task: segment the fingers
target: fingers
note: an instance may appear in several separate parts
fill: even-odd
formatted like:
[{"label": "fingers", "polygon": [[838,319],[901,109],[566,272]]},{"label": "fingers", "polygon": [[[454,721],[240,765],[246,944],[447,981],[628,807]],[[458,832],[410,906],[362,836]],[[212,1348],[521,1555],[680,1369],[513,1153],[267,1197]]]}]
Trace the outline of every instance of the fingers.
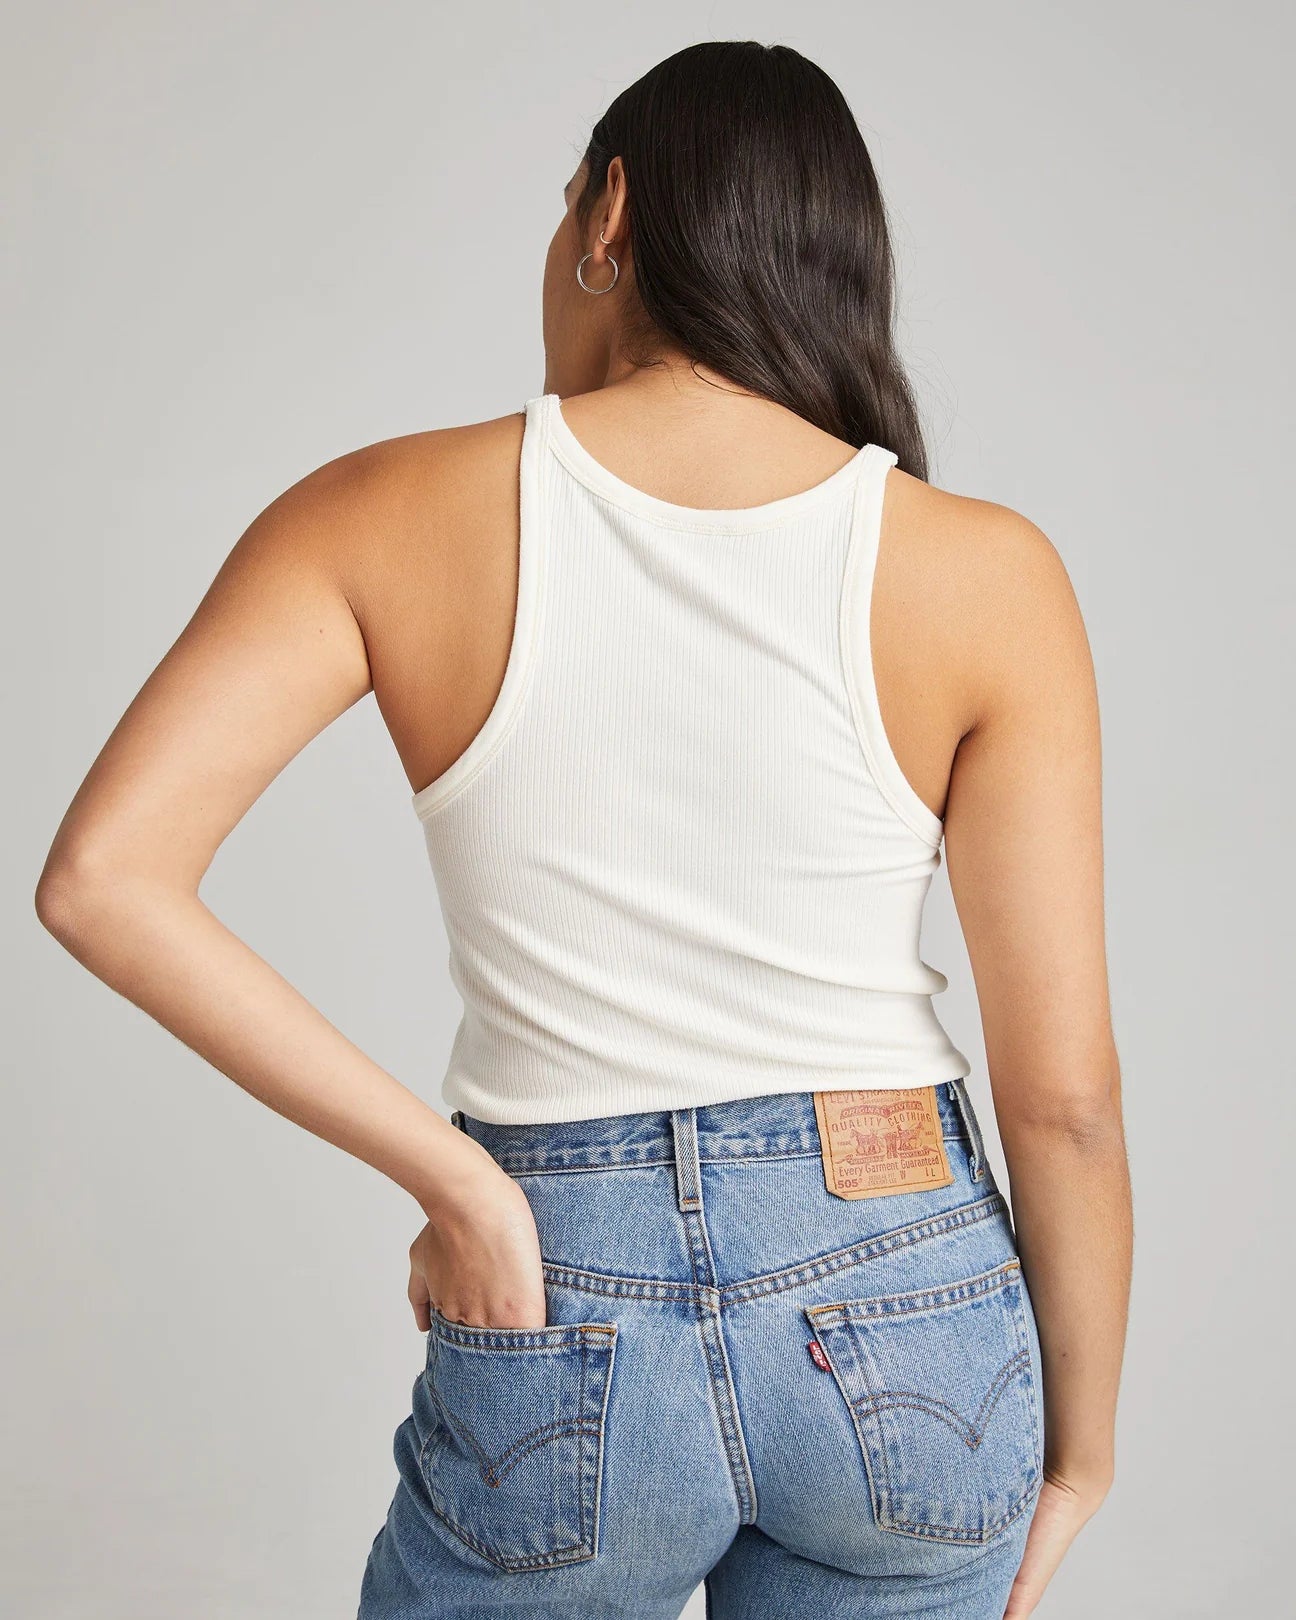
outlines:
[{"label": "fingers", "polygon": [[412,1268],[407,1293],[419,1331],[426,1333],[431,1327],[430,1298],[423,1273],[419,1270]]}]

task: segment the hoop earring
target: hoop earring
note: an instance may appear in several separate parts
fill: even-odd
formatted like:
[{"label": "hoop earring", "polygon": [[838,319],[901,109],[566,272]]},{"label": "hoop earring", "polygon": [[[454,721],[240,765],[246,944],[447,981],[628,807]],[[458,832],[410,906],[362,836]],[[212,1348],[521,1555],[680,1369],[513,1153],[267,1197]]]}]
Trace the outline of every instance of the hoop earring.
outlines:
[{"label": "hoop earring", "polygon": [[593,257],[592,252],[587,252],[580,260],[576,268],[576,277],[580,286],[588,293],[595,295],[601,295],[611,291],[616,284],[619,276],[619,266],[617,260],[610,254],[606,257],[613,268],[613,276],[611,282],[604,288],[592,288],[584,281],[583,268],[586,262]]}]

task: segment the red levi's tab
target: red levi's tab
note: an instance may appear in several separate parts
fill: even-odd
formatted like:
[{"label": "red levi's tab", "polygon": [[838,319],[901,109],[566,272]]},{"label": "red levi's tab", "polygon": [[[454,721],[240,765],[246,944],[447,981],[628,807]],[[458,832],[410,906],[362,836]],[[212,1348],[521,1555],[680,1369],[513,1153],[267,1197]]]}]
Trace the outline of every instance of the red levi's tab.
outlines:
[{"label": "red levi's tab", "polygon": [[817,1339],[811,1339],[807,1347],[816,1366],[825,1371],[831,1371],[830,1364],[822,1347]]}]

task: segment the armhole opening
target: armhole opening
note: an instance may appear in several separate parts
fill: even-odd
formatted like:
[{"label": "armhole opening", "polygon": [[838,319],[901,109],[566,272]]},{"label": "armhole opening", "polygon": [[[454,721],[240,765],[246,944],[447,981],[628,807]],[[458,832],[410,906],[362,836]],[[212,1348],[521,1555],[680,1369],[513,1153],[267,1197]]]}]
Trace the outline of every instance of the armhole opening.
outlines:
[{"label": "armhole opening", "polygon": [[916,792],[901,769],[883,725],[872,658],[871,611],[887,474],[898,461],[896,453],[874,446],[871,465],[855,486],[850,532],[842,583],[839,631],[842,667],[855,729],[869,769],[883,797],[905,825],[928,846],[939,850],[944,824]]},{"label": "armhole opening", "polygon": [[436,778],[412,796],[413,807],[420,820],[426,820],[469,784],[504,742],[518,713],[532,666],[539,619],[542,576],[541,557],[544,529],[541,507],[540,440],[545,428],[541,397],[526,401],[518,471],[519,489],[518,577],[514,624],[503,678],[494,702],[480,728],[457,758]]}]

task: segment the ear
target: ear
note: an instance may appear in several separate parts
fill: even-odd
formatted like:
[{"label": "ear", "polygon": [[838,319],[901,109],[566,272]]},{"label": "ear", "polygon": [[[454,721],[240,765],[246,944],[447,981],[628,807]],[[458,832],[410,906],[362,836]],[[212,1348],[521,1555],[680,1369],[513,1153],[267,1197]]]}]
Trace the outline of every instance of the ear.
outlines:
[{"label": "ear", "polygon": [[606,184],[605,205],[608,223],[603,228],[603,235],[607,242],[614,243],[625,235],[628,215],[628,187],[624,164],[621,157],[617,155],[613,157],[609,164]]}]

